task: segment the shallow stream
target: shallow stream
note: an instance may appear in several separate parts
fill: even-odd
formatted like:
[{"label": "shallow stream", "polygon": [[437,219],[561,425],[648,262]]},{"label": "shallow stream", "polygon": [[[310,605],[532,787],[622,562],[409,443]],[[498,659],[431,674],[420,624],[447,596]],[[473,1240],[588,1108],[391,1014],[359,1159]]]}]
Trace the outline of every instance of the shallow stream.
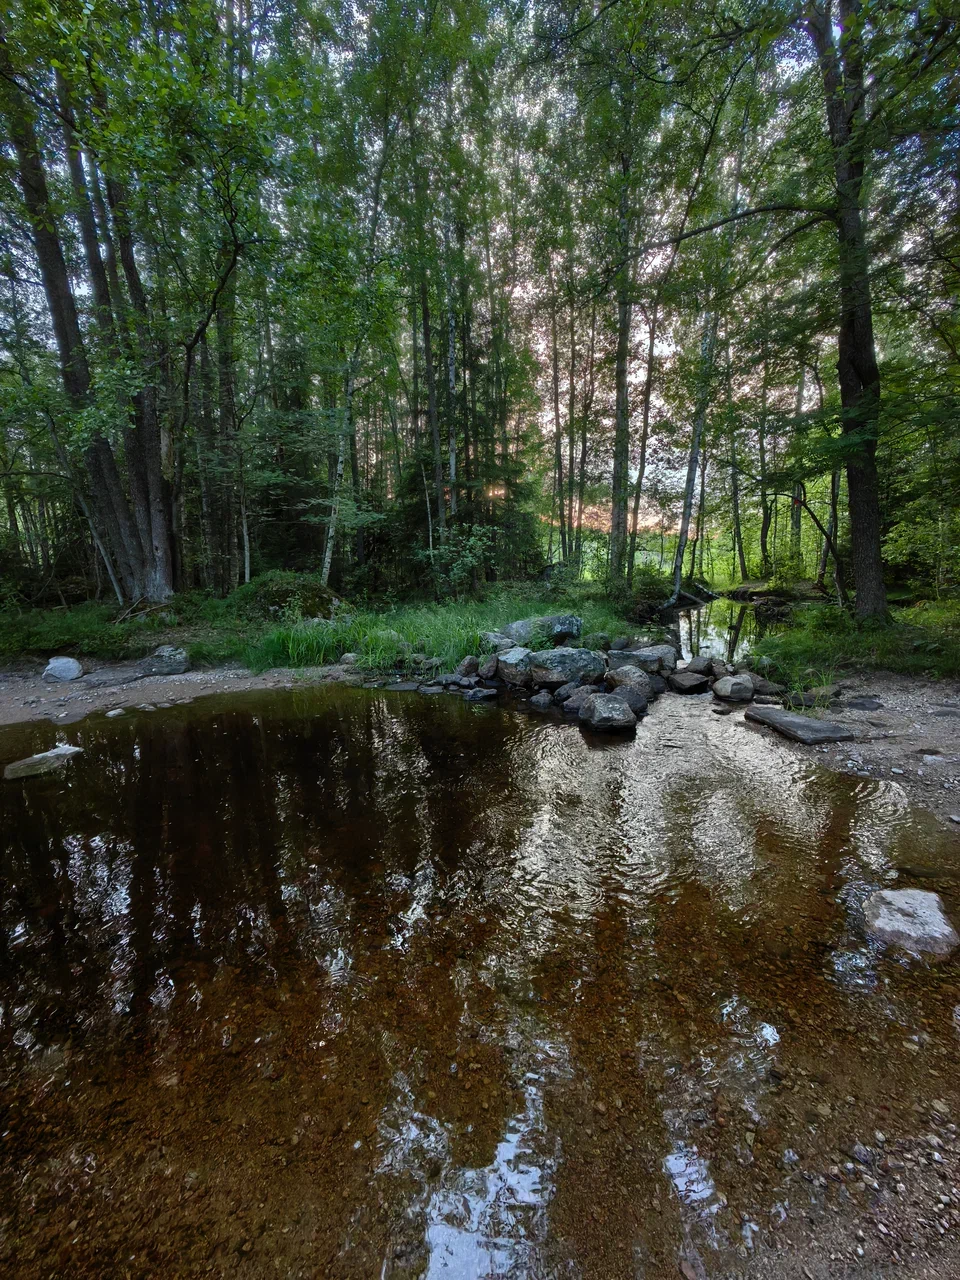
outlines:
[{"label": "shallow stream", "polygon": [[712,716],[704,698],[663,697],[630,741],[604,741],[520,709],[360,689],[330,687],[205,699],[186,707],[2,731],[0,764],[67,740],[84,748],[60,774],[0,784],[0,1262],[19,1277],[216,1275],[358,1277],[731,1277],[762,1256],[795,1256],[810,1231],[830,1232],[832,1189],[816,1181],[851,1142],[915,1128],[917,1099],[957,1104],[958,962],[931,967],[880,955],[865,938],[859,904],[872,888],[899,882],[897,865],[921,864],[956,916],[960,841],[908,806],[896,785],[827,774],[737,718]]}]

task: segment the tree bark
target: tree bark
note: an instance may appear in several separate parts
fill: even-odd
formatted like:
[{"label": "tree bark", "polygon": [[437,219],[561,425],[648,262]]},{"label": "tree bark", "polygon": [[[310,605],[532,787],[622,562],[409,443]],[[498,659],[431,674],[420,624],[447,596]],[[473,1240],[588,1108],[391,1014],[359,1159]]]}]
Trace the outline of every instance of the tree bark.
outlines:
[{"label": "tree bark", "polygon": [[[811,4],[805,21],[819,60],[836,187],[840,304],[838,364],[843,433],[849,448],[846,466],[856,615],[862,620],[889,618],[883,575],[879,482],[876,458],[879,423],[881,385],[875,347],[869,274],[870,263],[864,225],[863,192],[866,152],[864,129],[865,73],[861,26],[863,21],[860,0],[839,0],[836,19],[829,0],[825,5]],[[842,32],[839,47],[834,37],[835,19]]]}]

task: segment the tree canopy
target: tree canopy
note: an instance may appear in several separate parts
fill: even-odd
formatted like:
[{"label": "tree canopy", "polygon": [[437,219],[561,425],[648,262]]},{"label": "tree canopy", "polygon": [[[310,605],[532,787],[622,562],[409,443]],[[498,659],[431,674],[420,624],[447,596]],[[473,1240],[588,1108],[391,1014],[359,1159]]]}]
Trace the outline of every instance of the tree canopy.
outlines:
[{"label": "tree canopy", "polygon": [[7,600],[162,599],[192,587],[224,595],[265,568],[311,569],[348,594],[471,592],[487,581],[552,572],[599,578],[626,594],[651,567],[671,577],[674,600],[687,581],[805,575],[850,601],[860,618],[884,617],[889,583],[910,580],[940,594],[960,579],[960,358],[960,29],[947,1],[825,0],[692,4],[623,0],[600,4],[282,0],[270,5],[219,0],[48,0],[8,12],[0,24],[0,277],[0,591]]}]

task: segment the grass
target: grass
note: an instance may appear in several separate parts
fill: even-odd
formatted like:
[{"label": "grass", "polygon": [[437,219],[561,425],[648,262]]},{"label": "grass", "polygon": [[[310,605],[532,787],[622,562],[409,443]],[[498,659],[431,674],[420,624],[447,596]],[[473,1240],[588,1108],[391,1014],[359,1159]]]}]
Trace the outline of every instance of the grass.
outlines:
[{"label": "grass", "polygon": [[800,606],[793,611],[791,622],[785,629],[770,634],[755,644],[753,653],[771,658],[778,676],[793,689],[832,682],[838,672],[854,670],[884,670],[920,676],[960,677],[960,601],[923,602],[907,608],[894,608],[890,625],[858,625],[849,614],[835,606],[820,605]]},{"label": "grass", "polygon": [[[479,654],[487,649],[479,633],[493,630],[515,619],[572,610],[572,606],[559,606],[557,600],[507,591],[482,602],[455,603],[394,608],[384,612],[363,612],[325,623],[296,624],[271,630],[245,651],[244,660],[254,671],[276,666],[313,666],[335,662],[345,651],[356,654],[360,668],[374,673],[410,665],[410,655],[419,654],[440,660],[443,670],[451,670],[467,653]],[[599,602],[587,600],[576,605],[576,611],[584,620],[584,634],[603,631],[612,636],[635,630],[618,612]]]},{"label": "grass", "polygon": [[[108,661],[140,657],[164,643],[185,647],[194,666],[213,666],[239,662],[258,672],[268,668],[325,665],[337,661],[344,652],[356,653],[360,667],[372,673],[410,666],[409,655],[419,653],[436,660],[448,671],[467,654],[484,650],[479,635],[519,618],[574,611],[584,620],[584,633],[605,632],[612,637],[636,630],[622,612],[589,587],[554,594],[524,586],[502,587],[483,601],[412,605],[354,611],[320,591],[311,575],[267,574],[221,600],[194,593],[181,595],[162,608],[135,612],[129,619],[115,606],[90,603],[66,609],[30,610],[0,609],[0,658],[15,659],[69,653]],[[333,615],[328,619],[315,617],[318,610]]]}]

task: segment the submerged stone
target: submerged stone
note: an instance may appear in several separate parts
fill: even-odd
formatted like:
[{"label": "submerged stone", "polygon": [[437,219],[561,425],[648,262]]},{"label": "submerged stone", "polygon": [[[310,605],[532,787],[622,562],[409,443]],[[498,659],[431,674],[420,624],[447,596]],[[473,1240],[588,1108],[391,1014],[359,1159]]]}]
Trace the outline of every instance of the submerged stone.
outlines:
[{"label": "submerged stone", "polygon": [[929,954],[938,957],[947,957],[960,943],[960,938],[946,915],[941,898],[936,893],[919,889],[883,890],[873,893],[863,905],[868,932],[883,944],[901,947],[915,955]]},{"label": "submerged stone", "polygon": [[4,780],[14,780],[54,772],[64,767],[70,758],[82,752],[82,748],[74,745],[64,744],[45,752],[37,754],[9,764],[4,769]]},{"label": "submerged stone", "polygon": [[782,735],[806,745],[852,740],[856,736],[853,729],[833,722],[819,720],[773,706],[750,706],[746,712],[746,719],[772,728]]}]

